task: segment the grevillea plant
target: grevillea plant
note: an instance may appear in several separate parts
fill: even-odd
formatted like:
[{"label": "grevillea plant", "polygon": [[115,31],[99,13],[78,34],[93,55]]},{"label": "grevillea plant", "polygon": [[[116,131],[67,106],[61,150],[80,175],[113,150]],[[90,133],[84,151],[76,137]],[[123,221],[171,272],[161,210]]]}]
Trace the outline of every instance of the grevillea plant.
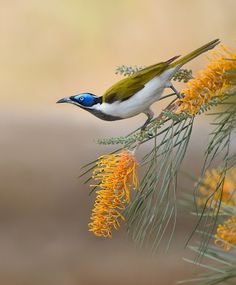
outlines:
[{"label": "grevillea plant", "polygon": [[[193,214],[198,216],[198,220],[188,241],[189,245],[194,235],[199,241],[198,245],[189,246],[198,256],[194,261],[188,260],[210,270],[217,271],[218,275],[207,274],[185,282],[193,281],[197,284],[213,284],[232,278],[236,275],[236,254],[232,257],[231,251],[235,253],[236,239],[236,150],[233,138],[236,126],[236,53],[222,45],[209,55],[209,63],[194,76],[190,70],[180,70],[173,79],[186,83],[180,98],[173,94],[165,95],[159,100],[171,99],[159,116],[151,121],[144,131],[138,129],[124,137],[115,137],[98,139],[98,144],[109,145],[121,145],[118,149],[97,159],[83,167],[84,175],[89,175],[86,181],[91,183],[92,191],[96,195],[89,225],[89,230],[97,236],[111,237],[114,231],[119,229],[121,223],[125,225],[133,240],[143,246],[148,245],[154,252],[160,245],[162,241],[167,242],[167,248],[173,236],[177,217],[177,203],[178,175],[190,141],[195,118],[203,114],[209,114],[214,128],[207,145],[201,175],[194,185],[192,194],[181,200],[183,204],[188,205],[192,202],[195,210]],[[117,73],[129,76],[142,69],[138,67],[122,66],[117,69]],[[147,150],[142,159],[137,162],[136,155],[141,144],[148,144]],[[201,263],[203,255],[216,263],[215,267]],[[144,175],[139,182],[137,170],[143,168]],[[218,262],[224,268],[217,269]],[[163,239],[168,231],[168,238]],[[214,167],[217,161],[219,167]]]},{"label": "grevillea plant", "polygon": [[130,189],[132,188],[136,189],[138,184],[136,171],[137,165],[135,157],[129,150],[122,150],[124,151],[114,154],[106,155],[99,158],[96,167],[93,172],[93,178],[97,183],[95,187],[100,188],[96,192],[97,195],[91,217],[92,222],[89,224],[89,228],[96,236],[111,237],[113,229],[118,229],[120,225],[119,220],[125,220],[122,212],[130,202]]}]

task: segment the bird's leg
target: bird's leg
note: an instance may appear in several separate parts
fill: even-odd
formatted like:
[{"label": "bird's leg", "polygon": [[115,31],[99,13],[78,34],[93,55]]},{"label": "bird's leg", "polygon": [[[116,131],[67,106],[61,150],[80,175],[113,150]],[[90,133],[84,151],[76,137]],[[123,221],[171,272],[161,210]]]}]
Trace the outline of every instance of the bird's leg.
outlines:
[{"label": "bird's leg", "polygon": [[174,87],[172,83],[170,83],[169,87],[172,91],[173,89],[173,91],[177,96],[179,98],[183,97],[182,96],[180,92]]},{"label": "bird's leg", "polygon": [[144,132],[147,126],[150,122],[154,116],[154,112],[150,109],[147,109],[147,110],[143,112],[147,117],[147,119],[144,124],[141,128],[141,132]]}]

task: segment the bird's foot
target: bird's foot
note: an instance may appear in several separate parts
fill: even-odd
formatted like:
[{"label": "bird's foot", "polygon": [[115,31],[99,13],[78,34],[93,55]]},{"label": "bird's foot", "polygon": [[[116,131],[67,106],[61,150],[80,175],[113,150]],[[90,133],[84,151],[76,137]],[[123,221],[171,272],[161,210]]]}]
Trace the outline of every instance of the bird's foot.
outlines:
[{"label": "bird's foot", "polygon": [[141,137],[145,137],[146,136],[148,138],[152,138],[153,136],[154,135],[150,132],[147,132],[149,131],[145,128],[147,127],[146,126],[142,127],[140,131],[140,135]]},{"label": "bird's foot", "polygon": [[153,136],[153,134],[149,132],[148,134],[147,134],[149,139],[151,139]]}]

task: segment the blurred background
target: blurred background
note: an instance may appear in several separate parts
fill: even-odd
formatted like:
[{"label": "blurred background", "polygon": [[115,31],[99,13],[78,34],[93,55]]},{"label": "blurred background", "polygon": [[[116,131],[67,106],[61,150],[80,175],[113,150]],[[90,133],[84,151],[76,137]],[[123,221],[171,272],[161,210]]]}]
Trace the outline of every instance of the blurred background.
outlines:
[{"label": "blurred background", "polygon": [[[88,196],[89,185],[84,185],[78,177],[81,166],[103,153],[107,152],[107,148],[99,146],[94,142],[96,138],[106,136],[124,135],[141,125],[144,120],[143,114],[128,120],[113,122],[102,121],[71,105],[56,105],[56,101],[63,97],[86,91],[100,95],[120,77],[115,74],[115,68],[120,64],[135,65],[149,65],[169,58],[175,55],[187,53],[213,39],[218,38],[231,47],[235,47],[236,5],[235,0],[201,0],[197,1],[181,0],[122,0],[116,1],[102,0],[98,1],[66,0],[57,1],[21,0],[2,0],[0,4],[0,32],[1,36],[0,55],[1,106],[0,119],[1,130],[0,143],[1,154],[0,165],[1,186],[0,213],[1,230],[0,239],[0,283],[5,285],[50,284],[65,285],[86,284],[171,284],[194,274],[181,259],[185,255],[184,244],[191,230],[189,220],[180,217],[179,224],[170,252],[151,257],[143,250],[136,248],[127,236],[124,230],[114,233],[114,237],[108,240],[96,238],[86,230],[94,198]],[[183,168],[198,174],[202,161],[204,145],[207,141],[208,125],[205,117],[198,120]],[[194,70],[201,68],[207,59],[203,56],[187,65]],[[157,114],[162,107],[157,103],[154,108]]]}]

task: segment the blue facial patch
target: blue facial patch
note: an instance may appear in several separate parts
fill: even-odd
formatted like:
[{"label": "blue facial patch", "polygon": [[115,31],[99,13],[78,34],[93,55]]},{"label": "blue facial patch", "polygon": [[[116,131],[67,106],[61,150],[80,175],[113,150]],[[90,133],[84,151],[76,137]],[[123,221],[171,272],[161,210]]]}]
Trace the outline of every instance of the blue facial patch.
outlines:
[{"label": "blue facial patch", "polygon": [[94,95],[89,93],[81,93],[81,94],[74,96],[70,97],[71,100],[85,107],[90,107],[94,105],[95,101],[94,99],[95,99]]}]

